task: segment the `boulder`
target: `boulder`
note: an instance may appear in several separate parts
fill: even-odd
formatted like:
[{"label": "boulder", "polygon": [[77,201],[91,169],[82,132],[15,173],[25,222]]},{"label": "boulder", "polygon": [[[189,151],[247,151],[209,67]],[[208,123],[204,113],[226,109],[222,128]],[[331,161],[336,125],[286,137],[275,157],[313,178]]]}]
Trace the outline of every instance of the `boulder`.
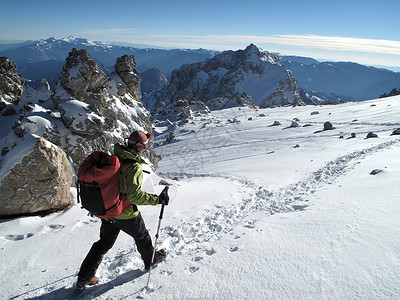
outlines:
[{"label": "boulder", "polygon": [[323,128],[324,132],[326,130],[333,130],[333,126],[331,122],[330,124],[329,120],[328,122],[325,122],[324,125],[324,130]]},{"label": "boulder", "polygon": [[25,137],[24,141],[1,159],[0,194],[0,217],[5,217],[21,215],[47,213],[64,209],[72,203],[70,188],[72,180],[72,169],[66,154],[62,149],[38,136],[32,135]]},{"label": "boulder", "polygon": [[400,135],[400,128],[399,128],[395,130],[394,130],[391,135]]},{"label": "boulder", "polygon": [[378,138],[378,135],[372,132],[369,132],[366,137],[366,139],[371,138]]},{"label": "boulder", "polygon": [[278,121],[274,121],[274,123],[270,126],[278,126],[282,124]]}]

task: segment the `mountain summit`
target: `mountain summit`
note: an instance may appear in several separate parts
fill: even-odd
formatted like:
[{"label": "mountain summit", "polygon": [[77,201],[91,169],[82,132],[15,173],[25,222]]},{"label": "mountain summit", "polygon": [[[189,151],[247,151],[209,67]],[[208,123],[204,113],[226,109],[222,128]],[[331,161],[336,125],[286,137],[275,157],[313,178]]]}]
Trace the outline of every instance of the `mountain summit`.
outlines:
[{"label": "mountain summit", "polygon": [[284,67],[277,54],[265,52],[252,43],[245,50],[231,51],[226,51],[202,62],[184,65],[172,73],[170,82],[168,86],[145,96],[143,100],[147,106],[165,115],[170,110],[177,105],[182,107],[182,101],[187,101],[188,103],[201,102],[213,109],[245,105],[249,106],[256,105],[262,107],[267,107],[291,105],[305,105],[300,96],[296,80]]}]

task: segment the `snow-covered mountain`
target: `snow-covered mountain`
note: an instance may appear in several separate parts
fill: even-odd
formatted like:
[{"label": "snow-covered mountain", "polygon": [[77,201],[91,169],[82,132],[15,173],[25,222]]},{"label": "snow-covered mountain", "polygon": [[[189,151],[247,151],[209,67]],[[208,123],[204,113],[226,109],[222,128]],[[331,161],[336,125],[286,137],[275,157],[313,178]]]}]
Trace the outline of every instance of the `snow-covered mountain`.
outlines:
[{"label": "snow-covered mountain", "polygon": [[[172,71],[186,64],[201,62],[218,54],[219,52],[202,49],[191,50],[144,48],[117,45],[109,43],[90,41],[86,39],[70,37],[64,38],[53,38],[44,40],[28,41],[20,44],[0,45],[0,54],[9,58],[17,63],[19,72],[26,78],[32,80],[38,80],[45,78],[53,87],[60,76],[65,59],[72,48],[81,49],[86,49],[103,70],[108,74],[112,72],[116,58],[125,55],[134,55],[138,65],[137,69],[140,74],[150,69],[159,67],[166,76],[170,78]],[[293,56],[280,56],[286,69],[291,70],[294,77],[298,81],[298,85],[308,93],[326,100],[331,103],[338,97],[343,100],[362,100],[375,98],[384,93],[400,86],[400,74],[387,70],[364,66],[348,62],[338,62],[321,63],[312,58]],[[147,85],[144,79],[143,84]],[[153,85],[154,81],[148,84]]]},{"label": "snow-covered mountain", "polygon": [[358,101],[377,98],[382,94],[395,88],[400,87],[400,74],[389,70],[366,66],[350,62],[315,62],[297,57],[283,57],[282,62],[287,69],[291,70],[300,87],[309,92],[314,91],[321,94],[322,93],[333,96],[337,96],[346,101]]},{"label": "snow-covered mountain", "polygon": [[205,105],[211,109],[218,109],[236,106],[253,106],[268,107],[292,105],[304,105],[297,83],[291,74],[284,68],[277,55],[266,52],[251,43],[245,50],[231,51],[226,51],[202,62],[185,65],[173,72],[168,86],[144,96],[143,101],[146,107],[161,115],[168,115],[184,107],[184,117],[188,116],[187,110],[196,110],[195,106],[199,104]]},{"label": "snow-covered mountain", "polygon": [[98,41],[92,41],[82,38],[69,37],[65,38],[58,38],[52,37],[45,40],[26,42],[19,47],[15,45],[10,49],[1,50],[0,54],[9,58],[17,63],[19,72],[25,77],[29,79],[39,79],[44,78],[48,79],[49,74],[60,74],[62,66],[68,54],[73,48],[80,49],[86,49],[92,57],[103,69],[113,71],[112,67],[115,64],[116,58],[126,55],[131,55],[135,56],[138,66],[139,73],[155,67],[160,67],[167,76],[175,69],[186,63],[198,62],[213,56],[215,52],[202,49],[192,50],[183,50],[175,49],[171,50],[150,48],[142,49],[132,47],[115,45]]},{"label": "snow-covered mountain", "polygon": [[[75,299],[327,299],[399,299],[400,207],[399,197],[400,191],[400,136],[391,134],[400,127],[400,96],[375,100],[318,107],[304,106],[260,109],[234,108],[216,111],[175,128],[175,142],[154,148],[163,158],[157,171],[164,177],[177,178],[178,187],[164,213],[157,245],[170,251],[167,260],[152,271],[149,288],[145,288],[148,277],[131,237],[121,232],[115,245],[104,257],[97,274],[101,284],[89,288]],[[0,295],[5,299],[71,299],[79,267],[91,246],[98,239],[100,220],[91,217],[77,204],[67,210],[44,217],[28,217],[3,220],[0,224]],[[160,211],[159,207],[139,207],[152,237],[156,234]],[[156,141],[159,145],[169,133],[168,128],[156,126]],[[326,121],[333,123],[332,130],[322,130]],[[376,138],[366,138],[369,132],[375,132]],[[299,126],[290,127],[294,118]],[[283,125],[271,126],[276,120]]]}]

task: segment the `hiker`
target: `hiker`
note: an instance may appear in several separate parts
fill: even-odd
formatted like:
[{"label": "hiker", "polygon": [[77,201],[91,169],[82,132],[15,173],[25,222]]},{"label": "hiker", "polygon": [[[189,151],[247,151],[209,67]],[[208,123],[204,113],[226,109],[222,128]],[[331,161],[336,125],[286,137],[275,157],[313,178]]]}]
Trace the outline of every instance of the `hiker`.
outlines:
[{"label": "hiker", "polygon": [[86,285],[92,285],[97,283],[97,279],[95,276],[96,271],[103,257],[114,244],[120,231],[121,230],[133,237],[136,243],[137,249],[143,260],[147,272],[153,265],[164,259],[167,253],[163,249],[155,252],[153,263],[151,262],[154,250],[151,238],[149,234],[137,205],[155,205],[159,204],[168,205],[169,197],[166,189],[158,196],[142,191],[141,188],[143,177],[142,164],[147,163],[142,159],[141,155],[146,148],[151,135],[140,131],[134,131],[126,141],[124,146],[118,143],[114,145],[114,151],[121,164],[119,179],[120,194],[125,194],[132,205],[115,218],[109,219],[101,219],[100,239],[94,243],[82,264],[78,276],[78,280],[76,286],[76,290],[83,290]]}]

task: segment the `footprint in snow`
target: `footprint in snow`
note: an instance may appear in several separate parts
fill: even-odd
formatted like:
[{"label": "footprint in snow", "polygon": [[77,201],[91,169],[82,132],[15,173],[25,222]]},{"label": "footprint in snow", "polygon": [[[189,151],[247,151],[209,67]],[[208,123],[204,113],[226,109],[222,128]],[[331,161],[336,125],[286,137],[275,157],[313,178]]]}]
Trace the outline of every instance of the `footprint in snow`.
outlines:
[{"label": "footprint in snow", "polygon": [[59,224],[51,224],[53,225],[49,225],[48,227],[53,230],[61,230],[66,226]]},{"label": "footprint in snow", "polygon": [[206,254],[210,256],[216,253],[217,252],[213,249],[208,249],[210,250],[206,250]]},{"label": "footprint in snow", "polygon": [[203,261],[203,257],[199,256],[195,257],[192,259],[192,261],[197,262],[201,261],[202,259]]},{"label": "footprint in snow", "polygon": [[47,225],[43,226],[39,233],[37,234],[42,235],[52,232],[56,232],[61,230],[66,226],[59,224],[50,224],[52,225]]},{"label": "footprint in snow", "polygon": [[308,207],[310,206],[308,205],[292,205],[292,208],[296,211],[303,211]]},{"label": "footprint in snow", "polygon": [[236,245],[235,247],[231,247],[230,250],[230,252],[234,252],[239,251],[239,249]]},{"label": "footprint in snow", "polygon": [[22,240],[26,238],[32,237],[35,234],[31,233],[27,233],[29,234],[13,234],[4,236],[4,238],[10,240],[14,241],[18,241]]},{"label": "footprint in snow", "polygon": [[161,271],[161,274],[165,276],[169,276],[174,272],[172,271],[168,271],[165,270]]},{"label": "footprint in snow", "polygon": [[192,274],[193,273],[199,270],[199,267],[190,267],[189,270]]}]

